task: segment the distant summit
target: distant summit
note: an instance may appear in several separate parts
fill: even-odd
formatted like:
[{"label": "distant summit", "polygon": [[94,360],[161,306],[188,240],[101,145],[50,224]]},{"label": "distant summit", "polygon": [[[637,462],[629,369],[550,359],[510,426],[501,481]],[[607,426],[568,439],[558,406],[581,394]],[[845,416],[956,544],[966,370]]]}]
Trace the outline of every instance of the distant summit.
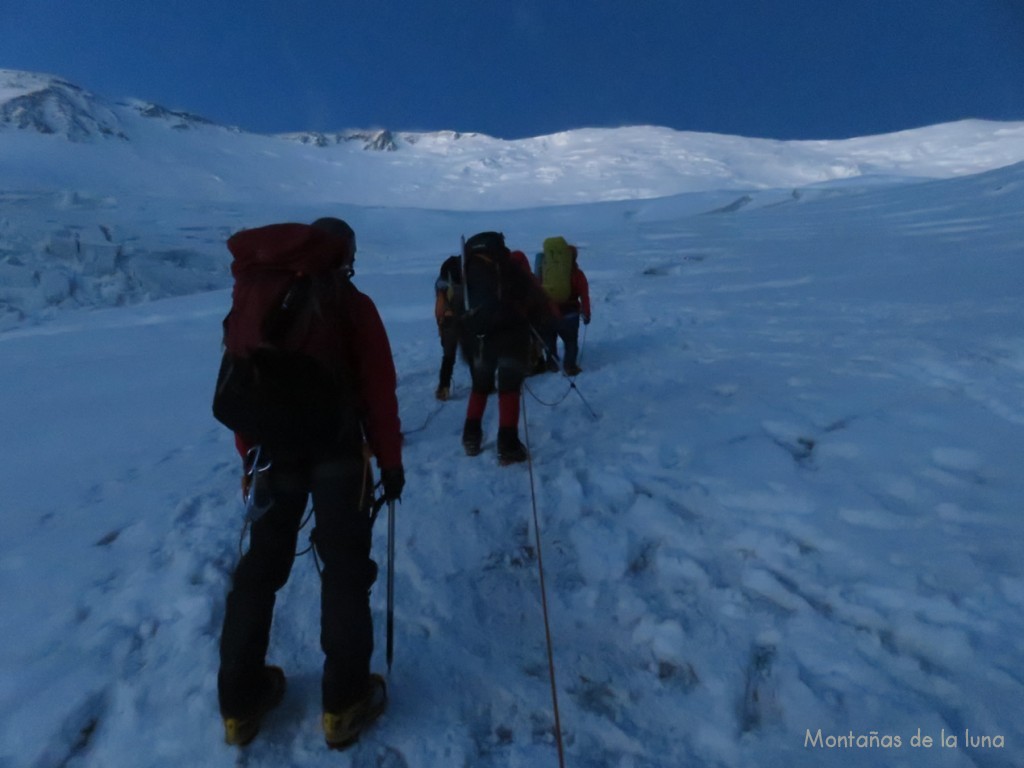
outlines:
[{"label": "distant summit", "polygon": [[[55,76],[0,68],[0,129],[9,128],[59,136],[73,142],[84,143],[105,139],[130,141],[134,138],[131,125],[136,115],[161,122],[178,132],[210,127],[237,133],[246,132],[232,126],[224,126],[197,114],[168,108],[151,102],[135,99],[112,101],[96,95],[71,82]],[[410,146],[425,138],[446,142],[480,134],[446,131],[418,133],[414,132],[395,133],[387,129],[353,129],[331,132],[303,131],[271,135],[275,137],[317,147],[356,146],[369,151],[393,152],[404,146]]]},{"label": "distant summit", "polygon": [[237,129],[220,127],[212,121],[191,113],[169,109],[160,105],[134,99],[121,102],[112,102],[64,79],[44,74],[0,69],[0,129],[10,128],[63,137],[71,142],[86,143],[109,139],[128,141],[132,139],[132,124],[137,116],[158,121],[175,130],[188,130],[204,126],[237,132]]},{"label": "distant summit", "polygon": [[[72,142],[84,143],[105,139],[132,140],[131,122],[135,115],[162,122],[172,129],[180,131],[202,128],[217,128],[237,133],[240,129],[220,125],[202,116],[135,99],[113,102],[98,96],[66,80],[50,75],[6,69],[0,69],[0,129],[10,128],[63,137]],[[340,131],[332,133],[306,132],[282,134],[278,137],[306,144],[323,147],[354,143],[372,151],[396,151],[401,142],[389,129]],[[414,134],[406,138],[407,143],[414,143],[419,136]]]},{"label": "distant summit", "polygon": [[116,109],[98,97],[76,85],[61,79],[44,75],[8,70],[0,70],[0,126],[62,136],[72,142],[85,142],[100,138],[128,139]]}]

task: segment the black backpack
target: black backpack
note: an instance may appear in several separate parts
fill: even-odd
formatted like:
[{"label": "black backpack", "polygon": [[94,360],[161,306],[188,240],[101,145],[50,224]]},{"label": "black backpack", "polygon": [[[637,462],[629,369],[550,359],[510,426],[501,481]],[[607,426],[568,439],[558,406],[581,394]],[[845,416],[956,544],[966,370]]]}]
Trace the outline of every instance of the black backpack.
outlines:
[{"label": "black backpack", "polygon": [[502,234],[498,232],[482,232],[464,241],[462,252],[462,266],[464,293],[464,313],[462,317],[463,326],[473,335],[483,335],[499,327],[509,319],[504,293],[505,276],[510,265],[509,254]]}]

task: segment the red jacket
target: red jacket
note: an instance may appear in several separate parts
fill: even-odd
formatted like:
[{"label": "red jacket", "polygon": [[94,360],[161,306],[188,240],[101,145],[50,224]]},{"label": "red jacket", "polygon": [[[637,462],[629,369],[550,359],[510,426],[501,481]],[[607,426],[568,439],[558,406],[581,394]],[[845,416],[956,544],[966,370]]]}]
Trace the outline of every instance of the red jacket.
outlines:
[{"label": "red jacket", "polygon": [[528,259],[525,253],[519,250],[510,251],[510,260],[515,264],[523,269],[523,270],[532,275],[532,270]]},{"label": "red jacket", "polygon": [[578,266],[574,265],[570,284],[571,288],[570,311],[578,311],[584,316],[590,316],[591,310],[589,292],[589,284],[584,272]]},{"label": "red jacket", "polygon": [[355,300],[350,303],[353,334],[349,336],[351,353],[350,360],[356,373],[363,412],[363,424],[367,440],[381,470],[402,467],[402,437],[397,398],[397,377],[390,345],[383,323],[373,301],[353,286],[351,292]]}]

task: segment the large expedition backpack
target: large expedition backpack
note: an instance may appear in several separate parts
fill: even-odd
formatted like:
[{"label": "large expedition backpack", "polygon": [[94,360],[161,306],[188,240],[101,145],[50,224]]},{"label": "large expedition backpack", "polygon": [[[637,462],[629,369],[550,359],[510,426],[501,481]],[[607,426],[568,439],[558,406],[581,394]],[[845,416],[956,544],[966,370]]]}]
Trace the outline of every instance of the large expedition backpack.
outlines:
[{"label": "large expedition backpack", "polygon": [[253,444],[261,445],[271,456],[302,455],[325,448],[338,440],[344,431],[352,429],[355,411],[352,384],[338,337],[345,325],[344,298],[348,284],[348,243],[333,234],[301,224],[278,224],[240,232],[230,238],[227,244],[233,255],[232,272],[235,279],[231,309],[224,320],[224,351],[213,400],[214,417]]},{"label": "large expedition backpack", "polygon": [[464,241],[462,255],[464,311],[462,318],[463,327],[475,335],[485,334],[495,329],[507,318],[504,284],[509,263],[509,253],[502,234],[498,232],[481,232]]},{"label": "large expedition backpack", "polygon": [[542,258],[540,262],[540,272],[539,276],[543,287],[547,293],[556,304],[562,304],[568,302],[572,294],[571,284],[574,261],[574,255],[571,247],[562,236],[548,238],[544,240]]}]

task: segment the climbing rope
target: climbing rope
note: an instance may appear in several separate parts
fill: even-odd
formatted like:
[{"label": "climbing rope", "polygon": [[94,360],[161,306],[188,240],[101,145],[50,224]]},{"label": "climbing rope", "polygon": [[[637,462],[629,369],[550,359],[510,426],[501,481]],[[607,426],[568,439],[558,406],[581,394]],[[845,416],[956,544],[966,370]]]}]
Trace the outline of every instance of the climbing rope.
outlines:
[{"label": "climbing rope", "polygon": [[444,407],[446,401],[439,401],[437,405],[432,408],[427,414],[422,424],[416,428],[402,430],[403,437],[425,431],[431,422],[441,411]]},{"label": "climbing rope", "polygon": [[562,368],[560,359],[557,355],[557,351],[549,348],[537,330],[531,325],[531,331],[535,337],[552,358],[559,363],[559,372],[568,382],[568,387],[561,397],[551,402],[543,401],[527,384],[525,387],[530,396],[540,404],[549,407],[554,407],[562,403],[568,396],[569,392],[575,392],[589,413],[592,419],[596,421],[600,418],[579,389],[575,380],[577,376],[571,376]]},{"label": "climbing rope", "polygon": [[557,691],[555,666],[546,590],[537,502],[528,423],[524,399],[523,408],[524,434],[527,448],[527,463],[530,485],[530,489],[541,598],[553,709],[555,738],[560,768],[565,767],[565,759]]}]

